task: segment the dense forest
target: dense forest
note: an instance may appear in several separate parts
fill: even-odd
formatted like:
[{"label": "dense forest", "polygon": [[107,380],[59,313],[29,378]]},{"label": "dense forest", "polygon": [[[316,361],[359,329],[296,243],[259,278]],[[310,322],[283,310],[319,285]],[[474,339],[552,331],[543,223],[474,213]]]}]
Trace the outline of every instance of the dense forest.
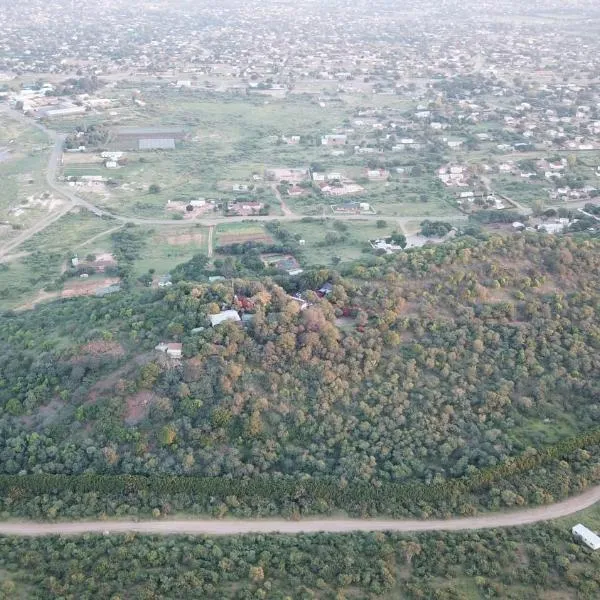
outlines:
[{"label": "dense forest", "polygon": [[135,536],[105,536],[26,538],[0,538],[0,600],[40,599],[82,600],[101,598],[150,600],[184,598],[299,600],[340,600],[395,599],[469,600],[491,598],[530,600],[567,599],[592,600],[600,595],[600,555],[572,541],[568,528],[548,525],[533,527],[465,533],[443,533],[406,536],[379,533],[375,534],[273,536],[257,535],[221,538],[173,536],[167,538]]},{"label": "dense forest", "polygon": [[[16,514],[47,518],[76,515],[202,512],[217,514],[325,513],[337,507],[355,514],[471,514],[479,509],[550,502],[600,480],[600,358],[600,242],[587,238],[529,234],[480,240],[465,236],[445,245],[369,259],[340,270],[309,270],[294,278],[231,279],[211,284],[202,276],[203,260],[181,268],[173,288],[124,291],[111,297],[62,300],[26,313],[5,313],[0,319],[0,509],[3,516]],[[234,307],[244,320],[210,327],[209,315]],[[183,359],[170,359],[153,348],[161,341],[183,343]],[[196,282],[184,278],[198,272]]]}]

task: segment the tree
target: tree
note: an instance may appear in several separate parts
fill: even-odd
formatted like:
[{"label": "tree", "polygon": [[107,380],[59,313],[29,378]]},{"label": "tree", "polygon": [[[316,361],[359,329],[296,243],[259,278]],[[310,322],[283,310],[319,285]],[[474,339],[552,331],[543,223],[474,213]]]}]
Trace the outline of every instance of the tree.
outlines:
[{"label": "tree", "polygon": [[162,428],[160,432],[159,439],[160,443],[164,446],[168,446],[172,445],[175,441],[177,436],[177,432],[173,425],[167,425]]},{"label": "tree", "polygon": [[400,232],[396,231],[391,234],[390,238],[393,244],[402,248],[403,249],[405,248],[407,244],[407,240],[405,235]]},{"label": "tree", "polygon": [[376,227],[379,229],[383,229],[387,227],[387,221],[382,219],[378,219],[376,223]]},{"label": "tree", "polygon": [[152,185],[151,183],[148,189],[149,193],[153,194],[157,194],[160,193],[161,189],[161,188],[158,184],[154,183]]}]

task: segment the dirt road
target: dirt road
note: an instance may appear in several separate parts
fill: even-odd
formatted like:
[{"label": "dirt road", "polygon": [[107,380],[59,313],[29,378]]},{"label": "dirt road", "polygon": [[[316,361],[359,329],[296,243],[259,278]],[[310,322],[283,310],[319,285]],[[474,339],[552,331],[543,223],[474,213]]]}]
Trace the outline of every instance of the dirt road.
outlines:
[{"label": "dirt road", "polygon": [[208,237],[207,251],[207,255],[210,259],[213,255],[213,244],[214,230],[215,226],[211,225],[209,228]]},{"label": "dirt road", "polygon": [[236,535],[254,533],[281,533],[290,534],[324,532],[331,533],[387,531],[404,532],[473,530],[526,525],[567,516],[587,508],[600,501],[600,485],[580,495],[552,505],[510,512],[495,513],[474,517],[439,520],[321,519],[310,519],[297,521],[279,520],[197,520],[117,521],[109,521],[46,523],[22,522],[0,523],[0,535],[38,536],[54,534],[67,535],[78,535],[86,533],[109,533],[114,534],[131,532],[164,535],[177,534],[200,535]]},{"label": "dirt road", "polygon": [[273,192],[280,204],[282,212],[285,217],[293,217],[298,218],[298,216],[289,208],[278,189],[277,184],[272,184],[271,188],[272,188]]}]

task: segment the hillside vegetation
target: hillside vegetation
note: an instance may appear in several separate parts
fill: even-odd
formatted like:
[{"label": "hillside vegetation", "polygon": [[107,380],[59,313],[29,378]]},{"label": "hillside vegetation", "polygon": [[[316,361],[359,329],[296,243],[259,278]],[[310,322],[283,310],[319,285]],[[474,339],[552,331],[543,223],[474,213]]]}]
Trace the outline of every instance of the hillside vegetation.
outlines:
[{"label": "hillside vegetation", "polygon": [[[595,240],[534,235],[476,240],[467,236],[450,244],[376,258],[343,271],[307,271],[297,279],[235,280],[213,284],[183,281],[167,290],[125,293],[113,297],[62,301],[24,314],[5,314],[0,320],[0,459],[3,515],[18,514],[46,518],[153,512],[156,516],[176,511],[246,514],[299,514],[343,509],[353,514],[470,514],[482,508],[550,502],[600,480],[600,364],[600,244]],[[255,315],[246,326],[227,322],[212,329],[207,315],[232,306]],[[183,361],[168,360],[153,348],[159,341],[183,342]],[[311,305],[305,311],[290,295],[301,291]],[[329,281],[332,292],[323,298],[314,292]]]},{"label": "hillside vegetation", "polygon": [[572,599],[591,600],[598,597],[600,586],[600,556],[571,540],[567,529],[549,525],[535,527],[467,533],[425,534],[402,536],[395,534],[372,534],[273,536],[255,535],[225,538],[118,536],[87,536],[83,538],[0,538],[0,599],[62,599],[129,598],[150,599],[185,598],[300,600],[335,600],[400,599],[469,600],[489,598],[520,600]]}]

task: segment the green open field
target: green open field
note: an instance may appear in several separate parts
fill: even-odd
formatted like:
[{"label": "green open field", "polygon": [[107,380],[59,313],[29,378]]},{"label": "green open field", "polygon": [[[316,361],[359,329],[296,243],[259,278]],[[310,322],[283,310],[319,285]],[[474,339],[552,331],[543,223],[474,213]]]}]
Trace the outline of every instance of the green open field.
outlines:
[{"label": "green open field", "polygon": [[55,278],[60,275],[60,260],[58,256],[51,256],[39,263],[28,257],[23,258],[6,263],[0,264],[0,309],[4,310],[16,308],[33,299],[42,288],[50,283]]},{"label": "green open field", "polygon": [[[374,220],[353,220],[342,223],[348,228],[343,232],[335,228],[333,219],[316,219],[311,221],[296,221],[284,223],[284,228],[294,234],[298,234],[305,242],[303,252],[307,264],[331,265],[333,257],[339,257],[342,262],[357,259],[364,255],[362,251],[367,246],[368,240],[388,236],[392,231],[403,230],[391,219],[387,219],[385,227],[378,228]],[[327,233],[333,233],[339,236],[346,234],[347,240],[325,245],[324,244]]]},{"label": "green open field", "polygon": [[147,229],[146,242],[141,252],[141,256],[134,262],[134,274],[138,276],[153,268],[158,276],[163,275],[178,265],[189,260],[196,254],[202,253],[206,254],[208,246],[208,228],[192,225],[188,227],[158,227]]},{"label": "green open field", "polygon": [[220,246],[230,245],[236,243],[242,243],[250,241],[270,243],[273,239],[271,235],[259,221],[248,221],[247,222],[224,224],[220,224],[215,228],[214,237],[214,244],[217,249]]},{"label": "green open field", "polygon": [[[50,149],[48,142],[44,134],[34,128],[30,128],[3,115],[0,115],[0,182],[0,220],[17,227],[27,227],[39,216],[47,212],[48,203],[39,202],[41,195],[47,188],[44,176]],[[2,230],[3,237],[12,235],[10,230]]]},{"label": "green open field", "polygon": [[[0,266],[0,309],[16,308],[45,298],[44,288],[55,281],[65,269],[69,259],[76,253],[81,257],[91,254],[114,253],[114,246],[111,234],[122,227],[121,223],[96,217],[86,211],[68,214],[24,243],[18,250],[24,254]],[[158,276],[165,273],[177,265],[188,260],[197,253],[207,253],[208,243],[208,228],[193,225],[172,227],[137,228],[145,239],[140,255],[133,263],[133,272],[136,277],[153,268]]]},{"label": "green open field", "polygon": [[[63,175],[100,175],[112,179],[117,185],[108,187],[103,191],[78,188],[78,193],[104,207],[124,215],[163,216],[168,200],[188,200],[200,197],[231,201],[241,194],[226,189],[229,182],[255,185],[254,197],[271,205],[271,214],[281,214],[276,201],[268,188],[270,182],[253,180],[253,174],[262,175],[267,167],[307,167],[314,165],[325,171],[336,170],[353,179],[360,179],[373,157],[368,155],[354,155],[351,143],[343,148],[344,156],[332,156],[332,148],[320,145],[321,135],[349,126],[356,113],[356,108],[367,99],[360,94],[351,97],[357,102],[332,103],[323,109],[313,97],[294,95],[281,99],[257,95],[248,96],[220,95],[153,87],[141,91],[147,106],[130,111],[127,123],[139,126],[178,126],[186,129],[189,136],[172,151],[127,152],[128,165],[111,171],[97,164],[74,165],[70,160],[63,170]],[[385,215],[409,216],[414,214],[433,216],[451,211],[444,203],[444,192],[434,188],[435,181],[429,174],[406,181],[399,180],[386,187],[381,183],[365,182],[364,200],[381,206],[377,209]],[[291,209],[302,215],[320,215],[331,202],[318,196],[311,198],[284,198]],[[407,109],[409,104],[392,96],[379,96],[376,105],[398,111]],[[281,136],[301,135],[301,142],[294,146],[281,141]],[[158,193],[150,194],[147,189],[154,183],[161,187]],[[105,124],[112,127],[116,121],[108,119]]]},{"label": "green open field", "polygon": [[84,255],[90,253],[110,252],[112,248],[109,232],[121,224],[95,217],[85,210],[78,213],[69,213],[22,244],[15,253],[19,257],[0,265],[0,309],[13,308],[26,304],[39,296],[44,287],[52,283],[61,274],[72,254]]},{"label": "green open field", "polygon": [[[80,248],[88,247],[92,250],[99,250],[93,246],[100,244],[103,250],[105,245],[110,246],[109,236],[102,237],[100,234],[118,227],[120,223],[95,216],[85,209],[78,212],[69,213],[42,231],[33,236],[19,248],[23,251],[31,251],[42,250],[46,252],[58,252],[65,254],[76,251]],[[97,238],[95,242],[91,238]],[[91,244],[87,243],[92,240]]]}]

